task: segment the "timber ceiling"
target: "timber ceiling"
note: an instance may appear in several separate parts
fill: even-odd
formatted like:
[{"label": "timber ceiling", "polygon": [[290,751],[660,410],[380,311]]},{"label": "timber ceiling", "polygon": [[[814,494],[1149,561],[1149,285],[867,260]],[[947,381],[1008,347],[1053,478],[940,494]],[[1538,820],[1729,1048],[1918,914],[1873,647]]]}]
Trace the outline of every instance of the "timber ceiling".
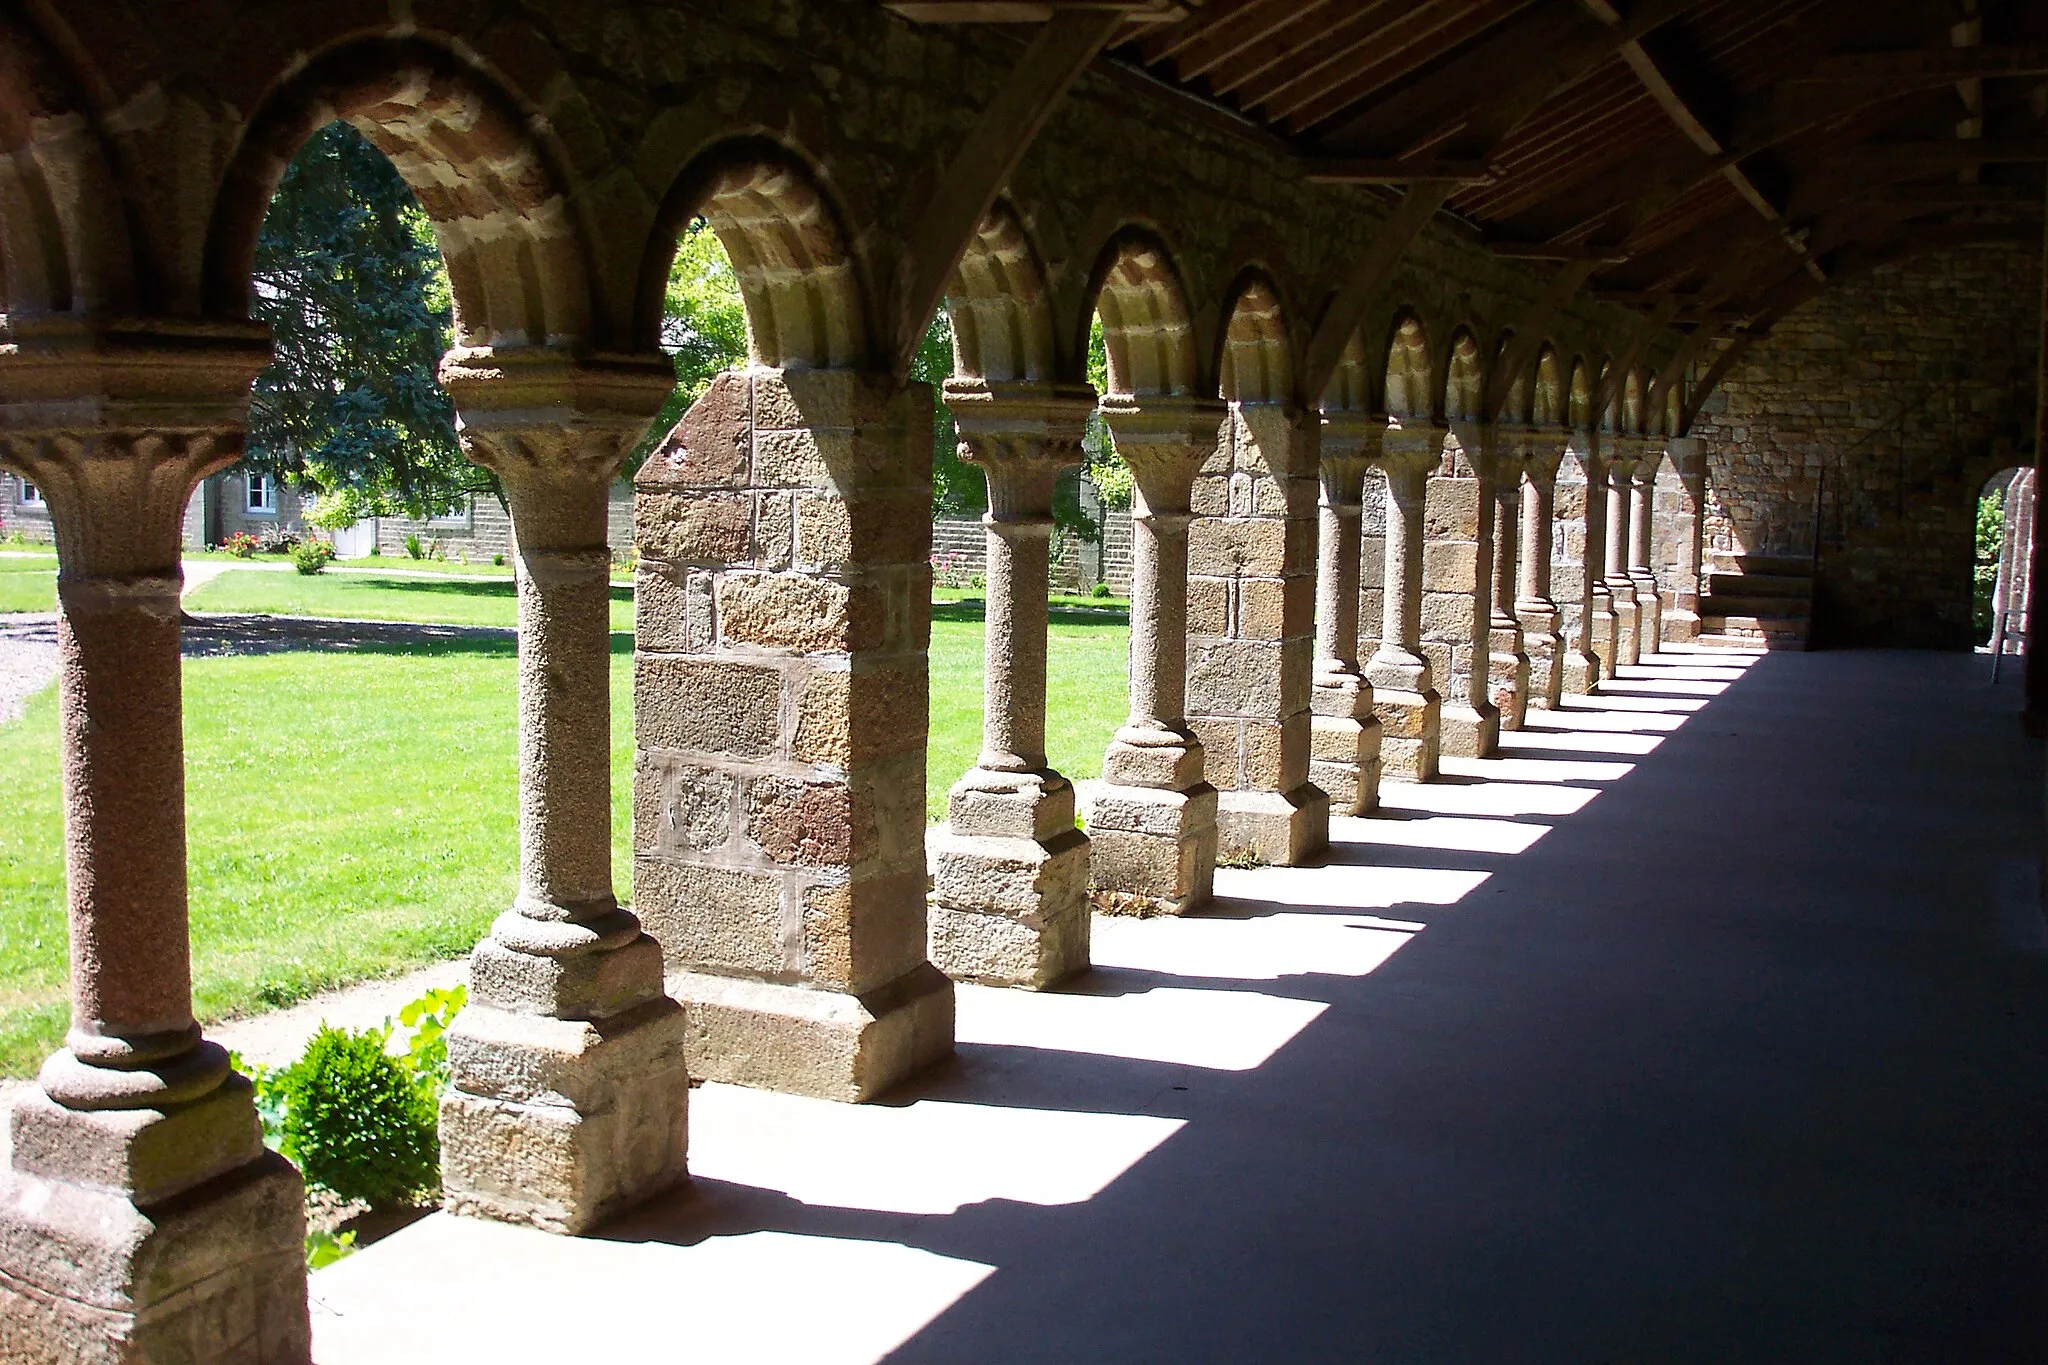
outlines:
[{"label": "timber ceiling", "polygon": [[[1449,186],[1446,208],[1505,256],[1583,263],[1595,293],[1652,312],[1682,328],[1762,327],[1833,279],[1912,252],[1974,240],[2040,239],[2048,138],[2048,3],[2037,0],[1121,0],[1136,16],[1101,60],[1137,68],[1282,138],[1319,180],[1387,185],[1390,195]],[[1109,8],[1100,0],[1050,1],[1011,9]]]}]

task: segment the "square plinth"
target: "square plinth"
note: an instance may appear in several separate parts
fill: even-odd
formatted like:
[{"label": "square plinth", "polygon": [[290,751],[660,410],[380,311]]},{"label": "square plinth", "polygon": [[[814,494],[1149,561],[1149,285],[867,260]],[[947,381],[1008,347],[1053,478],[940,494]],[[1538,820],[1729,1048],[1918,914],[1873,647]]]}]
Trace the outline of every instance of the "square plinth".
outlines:
[{"label": "square plinth", "polygon": [[944,826],[927,834],[933,886],[927,913],[929,958],[952,980],[1041,990],[1089,968],[1090,909],[1087,897],[1090,860],[1089,839],[1070,825],[1050,839],[961,835]]},{"label": "square plinth", "polygon": [[1088,830],[1091,842],[1091,901],[1097,911],[1141,916],[1180,915],[1211,898],[1217,847],[1218,794],[1212,786],[1202,783],[1187,791],[1109,785],[1101,788],[1090,811]]},{"label": "square plinth", "polygon": [[442,1097],[440,1124],[444,1205],[449,1211],[565,1233],[579,1233],[687,1179],[688,1029],[682,1010],[666,997],[597,1023],[524,1015],[472,1004],[448,1033],[453,1084]]},{"label": "square plinth", "polygon": [[922,1069],[952,1055],[954,1035],[953,982],[927,962],[893,982],[863,995],[821,988],[686,971],[669,977],[669,992],[682,1003],[689,1019],[688,1060],[691,1077],[849,1102],[871,1100]]},{"label": "square plinth", "polygon": [[304,1186],[297,1172],[281,1157],[267,1151],[252,1161],[158,1204],[140,1208],[121,1194],[12,1170],[0,1177],[0,1359],[18,1365],[126,1365],[158,1361],[213,1365],[306,1365],[311,1352],[304,1253]]}]

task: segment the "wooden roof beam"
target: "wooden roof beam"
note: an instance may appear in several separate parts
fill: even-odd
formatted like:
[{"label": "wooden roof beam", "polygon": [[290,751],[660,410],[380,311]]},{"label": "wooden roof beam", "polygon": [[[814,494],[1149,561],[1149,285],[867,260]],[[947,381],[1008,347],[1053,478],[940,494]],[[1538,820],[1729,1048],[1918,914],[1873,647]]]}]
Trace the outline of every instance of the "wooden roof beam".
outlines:
[{"label": "wooden roof beam", "polygon": [[1149,24],[1177,22],[1187,17],[1187,10],[1175,0],[884,0],[885,7],[907,20],[929,24],[989,23],[998,24],[1043,24],[1059,14],[1115,12],[1127,22]]},{"label": "wooden roof beam", "polygon": [[1458,160],[1330,157],[1306,159],[1303,164],[1305,176],[1312,184],[1401,185],[1423,182],[1440,183],[1450,186],[1489,185],[1496,183],[1499,172],[1489,164],[1474,160]]}]

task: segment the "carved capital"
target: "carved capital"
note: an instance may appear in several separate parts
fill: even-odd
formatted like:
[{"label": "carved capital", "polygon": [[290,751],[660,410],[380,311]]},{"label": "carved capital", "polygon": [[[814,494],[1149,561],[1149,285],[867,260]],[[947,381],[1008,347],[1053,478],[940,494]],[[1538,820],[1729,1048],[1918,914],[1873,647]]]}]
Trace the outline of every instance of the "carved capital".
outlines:
[{"label": "carved capital", "polygon": [[1222,437],[1223,424],[1231,420],[1229,406],[1221,400],[1170,396],[1132,397],[1117,395],[1103,399],[1102,411],[1114,438],[1118,452],[1132,470],[1142,513],[1165,514],[1185,513],[1189,508],[1192,483],[1200,469],[1215,452]]},{"label": "carved capital", "polygon": [[1382,440],[1379,456],[1374,462],[1388,475],[1390,486],[1397,482],[1397,477],[1424,476],[1438,468],[1442,461],[1444,441],[1451,430],[1446,426],[1411,420],[1391,419]]},{"label": "carved capital", "polygon": [[1050,517],[1054,487],[1061,471],[1083,462],[1082,440],[1089,415],[1095,410],[1096,398],[1093,388],[955,378],[945,382],[945,398],[957,424],[960,458],[982,469],[987,481],[991,521],[1001,523]]},{"label": "carved capital", "polygon": [[45,491],[66,579],[176,576],[183,507],[199,480],[237,460],[243,451],[249,393],[255,376],[271,360],[267,329],[252,325],[42,318],[10,321],[0,335],[0,460]]}]

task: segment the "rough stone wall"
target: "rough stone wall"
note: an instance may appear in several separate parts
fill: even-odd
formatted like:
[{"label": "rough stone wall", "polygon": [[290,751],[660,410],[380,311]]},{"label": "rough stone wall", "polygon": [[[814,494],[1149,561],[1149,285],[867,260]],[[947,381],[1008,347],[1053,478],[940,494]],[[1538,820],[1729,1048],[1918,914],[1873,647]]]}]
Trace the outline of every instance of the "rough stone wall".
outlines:
[{"label": "rough stone wall", "polygon": [[1482,572],[1490,573],[1490,562],[1482,566],[1480,554],[1482,492],[1486,492],[1467,453],[1454,436],[1447,439],[1441,465],[1429,476],[1425,501],[1421,615],[1422,653],[1430,664],[1434,685],[1447,704],[1465,705],[1470,697],[1473,667],[1486,668],[1490,637],[1475,631],[1475,598]]},{"label": "rough stone wall", "polygon": [[1220,790],[1289,791],[1307,779],[1309,748],[1316,528],[1315,430],[1276,404],[1233,404],[1221,441],[1193,483],[1188,558],[1187,717],[1206,754],[1206,779]]},{"label": "rough stone wall", "polygon": [[845,372],[757,370],[720,376],[639,475],[634,906],[676,970],[868,993],[923,962],[925,748],[929,622],[929,484],[906,472],[906,451],[930,448],[930,397],[919,387],[888,399],[865,377]]},{"label": "rough stone wall", "polygon": [[0,539],[11,539],[17,535],[28,542],[49,543],[55,538],[47,507],[40,505],[24,505],[21,500],[23,480],[13,474],[0,474]]},{"label": "rough stone wall", "polygon": [[1971,573],[1975,501],[1992,473],[2024,461],[2033,419],[2040,298],[2040,250],[2030,245],[1983,245],[1918,257],[1844,284],[1793,312],[1737,365],[1705,405],[1691,433],[1702,440],[1707,464],[1706,549],[1711,553],[1804,554],[1811,551],[1818,489],[1820,549],[1814,632],[1818,643],[1961,647],[1971,643]]}]

